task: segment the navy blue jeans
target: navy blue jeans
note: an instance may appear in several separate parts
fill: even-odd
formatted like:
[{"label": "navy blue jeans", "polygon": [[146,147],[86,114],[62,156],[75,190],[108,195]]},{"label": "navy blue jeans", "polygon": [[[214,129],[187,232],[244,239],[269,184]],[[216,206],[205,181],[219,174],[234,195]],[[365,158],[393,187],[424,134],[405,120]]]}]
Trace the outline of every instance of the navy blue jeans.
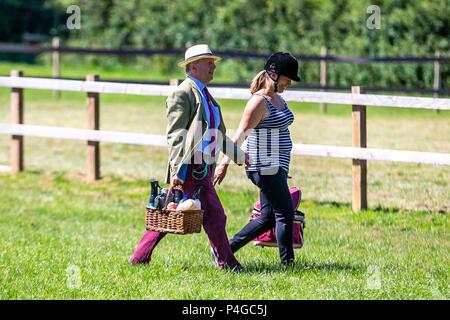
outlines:
[{"label": "navy blue jeans", "polygon": [[294,261],[293,238],[293,233],[294,211],[287,181],[287,174],[283,169],[279,168],[276,174],[269,175],[265,175],[258,171],[247,171],[247,175],[252,182],[260,189],[261,214],[259,218],[252,220],[237,233],[230,241],[231,249],[234,253],[256,237],[274,227],[275,227],[277,241],[281,262],[283,264],[289,264]]}]

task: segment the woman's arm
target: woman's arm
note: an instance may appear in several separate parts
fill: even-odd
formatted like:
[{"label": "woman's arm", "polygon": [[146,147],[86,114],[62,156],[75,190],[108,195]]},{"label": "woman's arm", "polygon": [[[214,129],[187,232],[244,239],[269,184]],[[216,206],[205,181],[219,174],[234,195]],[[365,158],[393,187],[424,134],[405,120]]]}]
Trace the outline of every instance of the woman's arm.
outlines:
[{"label": "woman's arm", "polygon": [[[255,128],[267,115],[269,111],[266,106],[263,97],[258,95],[254,95],[248,101],[245,108],[238,128],[232,140],[235,143],[240,147],[248,135],[248,131]],[[231,160],[229,157],[225,156],[224,157],[220,164],[217,168],[214,178],[214,185],[221,183],[225,176],[229,164]]]},{"label": "woman's arm", "polygon": [[265,105],[264,99],[262,96],[254,95],[247,103],[242,116],[238,129],[235,134],[232,140],[240,146],[247,137],[249,135],[245,134],[250,130],[253,129],[265,118],[268,113],[268,109]]}]

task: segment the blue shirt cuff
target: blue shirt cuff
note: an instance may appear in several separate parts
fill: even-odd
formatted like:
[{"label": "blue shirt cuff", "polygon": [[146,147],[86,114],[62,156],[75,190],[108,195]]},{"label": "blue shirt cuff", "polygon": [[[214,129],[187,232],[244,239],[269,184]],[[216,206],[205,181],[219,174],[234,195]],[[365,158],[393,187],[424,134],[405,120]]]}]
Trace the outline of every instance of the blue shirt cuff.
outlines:
[{"label": "blue shirt cuff", "polygon": [[182,164],[179,169],[177,174],[178,178],[184,181],[186,181],[187,169],[187,164]]}]

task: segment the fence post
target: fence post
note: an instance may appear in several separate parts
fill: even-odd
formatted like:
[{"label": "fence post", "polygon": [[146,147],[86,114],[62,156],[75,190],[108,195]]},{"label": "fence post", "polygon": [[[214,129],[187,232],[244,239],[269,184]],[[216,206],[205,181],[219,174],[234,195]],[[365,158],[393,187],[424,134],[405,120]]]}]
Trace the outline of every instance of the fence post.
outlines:
[{"label": "fence post", "polygon": [[[53,78],[59,78],[61,74],[60,65],[60,52],[58,51],[53,51],[52,54],[52,74]],[[53,37],[52,40],[52,48],[55,49],[59,49],[60,47],[60,38],[58,37]],[[59,90],[55,90],[54,92],[53,90],[53,97],[59,99],[60,95],[60,91]]]},{"label": "fence post", "polygon": [[[100,179],[100,145],[98,141],[87,141],[87,178],[88,182],[92,182]],[[99,93],[87,92],[87,102],[88,124],[88,129],[95,130],[99,130]],[[99,77],[100,76],[93,74],[86,76],[86,81],[98,81]]]},{"label": "fence post", "polygon": [[170,79],[169,84],[171,86],[178,86],[179,84],[179,80],[177,79]]},{"label": "fence post", "polygon": [[[321,58],[320,63],[320,84],[322,88],[327,86],[327,61]],[[327,48],[325,47],[321,47],[321,49],[320,53],[321,57],[326,57],[327,55]],[[326,113],[327,111],[327,104],[323,103],[320,104],[320,109],[322,113]],[[323,91],[323,90],[324,89],[320,90]]]},{"label": "fence post", "polygon": [[[352,159],[352,211],[358,211],[363,209],[367,209],[367,160]],[[366,148],[367,146],[366,114],[366,106],[360,105],[352,105],[352,146],[358,148]],[[359,86],[352,86],[352,94],[359,94],[363,93]]]},{"label": "fence post", "polygon": [[[10,155],[11,165],[11,173],[17,173],[24,170],[24,166],[23,155],[23,136],[19,135],[12,135],[11,140],[11,151]],[[12,88],[11,91],[11,124],[23,124],[23,88]],[[23,77],[23,72],[18,70],[12,70],[10,74],[11,77]]]},{"label": "fence post", "polygon": [[[440,73],[440,62],[437,60],[435,60],[434,63],[434,83],[433,87],[435,91],[433,94],[434,99],[439,97],[439,91],[441,86]],[[439,58],[440,57],[440,53],[441,52],[437,51],[435,53],[435,58]],[[436,109],[436,112],[439,113],[439,109]]]}]

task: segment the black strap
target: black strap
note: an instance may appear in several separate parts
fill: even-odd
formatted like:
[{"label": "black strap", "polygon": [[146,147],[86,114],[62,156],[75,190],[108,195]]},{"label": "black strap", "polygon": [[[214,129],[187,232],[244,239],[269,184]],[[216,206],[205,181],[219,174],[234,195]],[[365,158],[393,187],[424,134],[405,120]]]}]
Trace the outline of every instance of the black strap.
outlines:
[{"label": "black strap", "polygon": [[270,79],[274,81],[275,85],[275,92],[277,92],[277,87],[278,81],[280,77],[280,75],[281,74],[277,73],[277,77],[276,79],[272,78],[270,74],[269,74],[267,70],[266,69],[266,74],[268,75]]}]

